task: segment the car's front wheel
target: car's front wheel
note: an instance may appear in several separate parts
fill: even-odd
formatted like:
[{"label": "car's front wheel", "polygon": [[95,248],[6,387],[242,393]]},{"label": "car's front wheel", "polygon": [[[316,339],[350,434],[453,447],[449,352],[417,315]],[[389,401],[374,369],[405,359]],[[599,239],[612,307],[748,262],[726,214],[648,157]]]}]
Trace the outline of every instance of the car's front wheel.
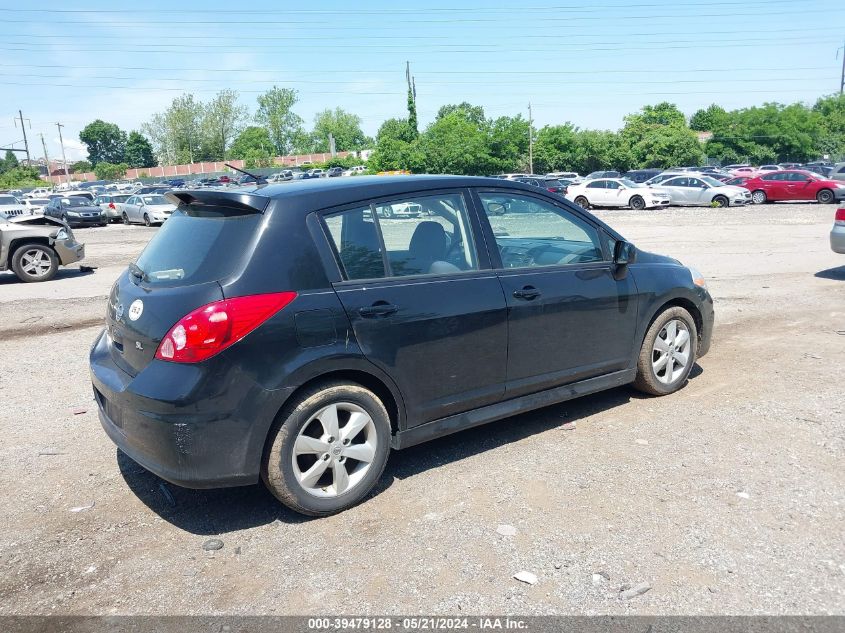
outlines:
[{"label": "car's front wheel", "polygon": [[55,277],[59,264],[58,256],[51,248],[43,244],[33,243],[23,245],[16,250],[12,258],[11,266],[13,271],[20,280],[26,282],[37,282],[48,281]]},{"label": "car's front wheel", "polygon": [[664,311],[657,316],[645,335],[638,361],[636,378],[634,384],[635,388],[651,395],[666,395],[678,390],[685,382],[695,362],[697,354],[698,335],[695,321],[686,309],[675,306]]},{"label": "car's front wheel", "polygon": [[645,209],[646,205],[645,200],[641,196],[637,195],[632,197],[630,201],[630,207],[635,210],[641,210]]},{"label": "car's front wheel", "polygon": [[828,189],[821,189],[817,194],[816,198],[819,203],[824,204],[829,204],[834,202],[834,195],[832,191]]},{"label": "car's front wheel", "polygon": [[390,420],[384,405],[372,392],[355,383],[331,382],[309,389],[287,407],[275,429],[262,471],[263,478],[270,491],[283,503],[295,511],[312,516],[324,516],[344,510],[358,503],[369,493],[380,477],[386,464],[390,447]]},{"label": "car's front wheel", "polygon": [[144,224],[146,227],[150,227],[152,223],[151,222],[149,215],[145,213],[143,217],[144,223]]},{"label": "car's front wheel", "polygon": [[721,208],[729,206],[729,201],[727,197],[723,195],[718,195],[713,198],[712,202],[715,206]]}]

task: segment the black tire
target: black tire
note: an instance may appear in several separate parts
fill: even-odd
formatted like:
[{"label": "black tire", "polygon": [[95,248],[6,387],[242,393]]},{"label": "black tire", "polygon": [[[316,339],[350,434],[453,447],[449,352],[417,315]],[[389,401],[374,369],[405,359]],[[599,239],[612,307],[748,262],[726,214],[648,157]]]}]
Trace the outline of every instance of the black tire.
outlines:
[{"label": "black tire", "polygon": [[632,197],[629,203],[631,208],[635,210],[641,210],[645,209],[646,205],[645,200],[641,196],[637,195]]},{"label": "black tire", "polygon": [[829,189],[823,189],[818,192],[816,197],[817,201],[821,204],[829,204],[834,202],[834,193]]},{"label": "black tire", "polygon": [[145,213],[143,217],[144,223],[144,224],[146,227],[150,227],[152,224],[148,215],[148,214]]},{"label": "black tire", "polygon": [[584,209],[590,209],[590,204],[586,197],[582,196],[577,196],[574,201],[577,205]]},{"label": "black tire", "polygon": [[719,208],[728,207],[729,205],[729,200],[726,196],[722,195],[718,195],[713,198],[712,202]]},{"label": "black tire", "polygon": [[[633,386],[646,394],[658,396],[670,394],[681,388],[685,383],[697,357],[698,335],[695,321],[688,311],[683,308],[675,306],[668,309],[657,315],[647,332],[644,338],[637,364],[637,374]],[[665,326],[674,320],[681,321],[686,326],[689,337],[688,360],[682,372],[673,380],[667,383],[660,380],[653,367],[655,341]]]},{"label": "black tire", "polygon": [[[366,497],[381,477],[390,452],[391,429],[389,416],[383,404],[373,393],[356,383],[342,382],[327,382],[305,391],[285,408],[271,431],[270,440],[262,468],[262,477],[270,492],[281,502],[296,512],[312,516],[325,516],[342,511],[358,503]],[[329,405],[340,402],[353,404],[367,412],[373,423],[377,440],[375,454],[368,470],[360,481],[346,492],[330,497],[318,497],[308,492],[297,479],[293,465],[293,451],[296,440],[302,430],[313,422],[313,416]]]},{"label": "black tire", "polygon": [[128,216],[124,211],[122,214],[122,221],[124,225],[129,226],[130,224],[130,222]]},{"label": "black tire", "polygon": [[765,204],[768,200],[765,191],[761,190],[755,190],[752,194],[752,204]]},{"label": "black tire", "polygon": [[[58,269],[59,264],[59,260],[58,256],[53,249],[46,245],[37,243],[28,243],[22,245],[16,249],[12,257],[11,264],[12,269],[16,276],[22,281],[28,283],[48,281],[54,278]],[[49,261],[49,267],[44,274],[33,274],[25,270],[26,263],[23,261],[25,256],[31,254],[37,251],[45,254]]]}]

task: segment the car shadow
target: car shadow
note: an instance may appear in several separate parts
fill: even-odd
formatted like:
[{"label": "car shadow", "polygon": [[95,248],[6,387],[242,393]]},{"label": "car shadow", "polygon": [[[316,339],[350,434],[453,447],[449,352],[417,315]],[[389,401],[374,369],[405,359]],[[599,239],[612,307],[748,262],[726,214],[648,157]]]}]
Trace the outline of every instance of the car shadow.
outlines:
[{"label": "car shadow", "polygon": [[[80,268],[59,268],[54,278],[48,282],[35,282],[38,283],[52,283],[69,279],[77,278],[83,276],[94,274],[95,269],[80,270]],[[20,281],[14,273],[10,271],[0,272],[0,285],[22,284],[26,282]]]},{"label": "car shadow", "polygon": [[[116,455],[118,468],[130,489],[149,509],[176,527],[196,535],[218,535],[268,524],[277,521],[294,524],[313,520],[290,510],[277,501],[262,484],[233,488],[198,490],[184,488],[166,482],[137,464],[117,448]],[[390,488],[394,481],[406,479],[444,465],[462,460],[545,431],[627,404],[630,400],[649,397],[625,386],[575,399],[463,431],[404,450],[392,452],[382,478],[368,497],[373,497]],[[689,376],[694,378],[704,372],[697,364]]]},{"label": "car shadow", "polygon": [[837,267],[824,270],[817,272],[814,276],[818,278],[828,279],[832,280],[845,281],[845,266],[841,266]]}]

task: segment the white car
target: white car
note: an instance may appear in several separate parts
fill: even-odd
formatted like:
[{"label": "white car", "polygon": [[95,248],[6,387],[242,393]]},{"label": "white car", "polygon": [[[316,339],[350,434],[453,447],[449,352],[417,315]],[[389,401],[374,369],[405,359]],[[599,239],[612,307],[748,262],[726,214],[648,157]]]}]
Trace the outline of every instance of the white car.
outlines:
[{"label": "white car", "polygon": [[629,207],[636,210],[668,206],[670,202],[669,195],[659,188],[652,187],[621,178],[602,178],[592,180],[579,184],[571,184],[567,189],[566,198],[587,209],[593,206],[602,207]]},{"label": "white car", "polygon": [[584,179],[578,173],[574,172],[552,172],[547,174],[546,173],[546,178],[557,179],[563,179],[569,181],[574,184],[581,183]]},{"label": "white car", "polygon": [[361,175],[366,172],[366,166],[362,165],[357,165],[345,170],[342,174],[342,176],[352,176]]},{"label": "white car", "polygon": [[0,212],[4,213],[8,217],[23,215],[30,215],[30,213],[26,206],[20,202],[18,200],[14,195],[6,194],[0,194]]},{"label": "white car", "polygon": [[52,188],[46,187],[38,187],[27,193],[22,197],[27,198],[43,198],[48,196],[53,193]]},{"label": "white car", "polygon": [[31,215],[35,215],[43,213],[43,209],[49,202],[49,198],[37,198],[31,197],[23,200],[23,204],[28,210]]},{"label": "white car", "polygon": [[122,212],[121,216],[124,224],[142,223],[148,226],[155,224],[163,224],[177,208],[162,195],[158,194],[131,195],[128,200],[122,204]]},{"label": "white car", "polygon": [[743,187],[728,185],[708,176],[687,174],[665,180],[660,183],[658,188],[668,193],[673,205],[706,206],[714,206],[721,207],[745,205],[752,202],[751,192]]}]

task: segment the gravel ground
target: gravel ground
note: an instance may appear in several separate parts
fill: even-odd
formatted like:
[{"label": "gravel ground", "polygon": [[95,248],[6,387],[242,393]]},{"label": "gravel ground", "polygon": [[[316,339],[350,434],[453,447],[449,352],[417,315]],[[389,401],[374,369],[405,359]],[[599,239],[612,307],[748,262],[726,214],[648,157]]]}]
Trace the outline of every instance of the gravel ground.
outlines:
[{"label": "gravel ground", "polygon": [[[845,473],[845,405],[841,382],[845,367],[845,259],[828,250],[834,207],[802,204],[730,209],[684,209],[596,212],[642,248],[672,255],[703,270],[716,300],[717,324],[713,346],[683,391],[665,398],[644,398],[626,387],[552,407],[392,454],[381,486],[370,500],[338,516],[310,521],[281,508],[262,487],[196,492],[164,483],[118,453],[99,426],[87,376],[87,351],[101,324],[109,285],[156,229],[117,226],[76,231],[87,244],[90,275],[69,268],[51,283],[25,285],[0,272],[0,398],[4,435],[0,450],[0,486],[5,492],[0,512],[0,614],[338,614],[342,613],[695,614],[845,614]],[[533,585],[512,578],[522,570],[537,576]],[[644,594],[620,593],[643,583],[651,588]],[[203,549],[209,539],[222,540],[222,549]]]}]

